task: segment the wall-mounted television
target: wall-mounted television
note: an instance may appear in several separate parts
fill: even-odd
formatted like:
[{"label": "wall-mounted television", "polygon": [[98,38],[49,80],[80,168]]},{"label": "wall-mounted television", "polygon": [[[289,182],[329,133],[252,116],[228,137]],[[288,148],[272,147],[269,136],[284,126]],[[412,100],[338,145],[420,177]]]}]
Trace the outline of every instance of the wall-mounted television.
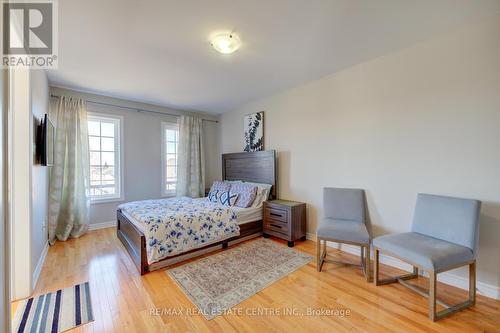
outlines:
[{"label": "wall-mounted television", "polygon": [[45,114],[44,118],[39,126],[37,133],[37,145],[38,159],[41,165],[46,166],[52,166],[54,157],[54,137],[55,135],[54,130],[54,126],[48,118],[47,114]]}]

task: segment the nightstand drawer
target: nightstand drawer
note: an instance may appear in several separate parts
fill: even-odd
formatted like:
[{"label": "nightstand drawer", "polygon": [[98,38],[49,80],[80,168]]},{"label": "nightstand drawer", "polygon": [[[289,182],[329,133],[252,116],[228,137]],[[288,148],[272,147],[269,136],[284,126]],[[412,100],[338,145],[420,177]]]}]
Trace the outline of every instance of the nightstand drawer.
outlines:
[{"label": "nightstand drawer", "polygon": [[271,219],[286,222],[288,221],[288,214],[286,210],[276,208],[272,207],[266,207],[265,211],[265,215],[266,219]]},{"label": "nightstand drawer", "polygon": [[288,241],[288,246],[293,247],[296,240],[305,240],[306,228],[306,203],[276,199],[264,202],[263,223],[263,236],[266,237],[274,236]]},{"label": "nightstand drawer", "polygon": [[285,235],[288,234],[288,223],[285,223],[281,221],[271,219],[267,219],[264,227],[269,230],[285,234]]}]

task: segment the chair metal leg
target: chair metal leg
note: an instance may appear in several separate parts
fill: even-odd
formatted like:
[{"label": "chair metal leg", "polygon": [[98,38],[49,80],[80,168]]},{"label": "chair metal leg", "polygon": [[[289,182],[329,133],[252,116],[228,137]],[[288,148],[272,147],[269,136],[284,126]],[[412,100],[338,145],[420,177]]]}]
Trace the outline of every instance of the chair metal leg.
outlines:
[{"label": "chair metal leg", "polygon": [[321,270],[321,241],[318,237],[317,242],[317,271],[320,272]]},{"label": "chair metal leg", "polygon": [[374,248],[375,252],[374,257],[374,283],[376,286],[394,283],[396,282],[400,282],[416,278],[418,277],[418,268],[414,266],[413,268],[413,272],[411,273],[406,274],[398,276],[382,279],[379,278],[379,262],[380,252],[378,248]]},{"label": "chair metal leg", "polygon": [[324,239],[323,242],[323,247],[322,244],[321,245],[322,240],[318,238],[317,241],[317,271],[320,272],[326,256],[326,248],[324,245],[326,242]]},{"label": "chair metal leg", "polygon": [[451,306],[446,306],[446,309],[435,313],[434,317],[434,321],[441,319],[450,315],[457,312],[472,306],[475,304],[476,292],[476,263],[475,261],[469,264],[469,296],[467,301]]},{"label": "chair metal leg", "polygon": [[[449,305],[441,301],[437,297],[437,272],[433,270],[427,271],[429,275],[429,288],[428,292],[424,289],[423,289],[406,281],[419,277],[419,268],[415,266],[413,268],[413,273],[385,279],[379,279],[379,249],[375,248],[374,261],[374,283],[376,286],[386,284],[397,282],[425,297],[428,297],[429,311],[428,315],[430,320],[436,321],[474,305],[476,296],[476,265],[475,261],[468,264],[469,268],[469,296],[467,301],[454,305]],[[437,312],[437,304],[441,304],[445,309]]]},{"label": "chair metal leg", "polygon": [[433,271],[429,271],[429,295],[428,299],[429,303],[429,319],[433,321],[437,320],[436,319],[436,273]]},{"label": "chair metal leg", "polygon": [[360,265],[350,263],[346,262],[338,261],[331,259],[326,259],[327,255],[327,241],[317,238],[316,247],[317,264],[316,262],[317,272],[321,272],[323,263],[325,262],[337,264],[361,267],[365,276],[366,276],[367,281],[370,281],[370,250],[368,246],[365,251],[365,246],[361,245],[361,259]]},{"label": "chair metal leg", "polygon": [[370,282],[370,270],[371,272],[370,268],[371,264],[370,251],[370,246],[369,244],[366,248],[365,260],[366,272],[366,281],[369,282]]},{"label": "chair metal leg", "polygon": [[471,304],[471,305],[475,305],[476,299],[476,263],[475,261],[469,265],[469,300]]},{"label": "chair metal leg", "polygon": [[365,262],[364,259],[364,248],[362,245],[360,248],[360,264],[362,268],[363,266],[363,270],[366,274]]}]

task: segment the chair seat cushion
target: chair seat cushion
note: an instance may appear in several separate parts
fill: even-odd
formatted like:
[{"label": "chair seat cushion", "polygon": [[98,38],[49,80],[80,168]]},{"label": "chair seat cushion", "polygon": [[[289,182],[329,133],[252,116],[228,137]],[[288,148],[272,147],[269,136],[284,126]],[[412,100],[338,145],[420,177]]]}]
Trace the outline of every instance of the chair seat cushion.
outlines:
[{"label": "chair seat cushion", "polygon": [[355,221],[326,218],[320,225],[317,230],[317,237],[321,239],[336,241],[336,240],[363,244],[369,244],[370,238],[365,224]]},{"label": "chair seat cushion", "polygon": [[418,233],[414,232],[407,232],[405,233],[393,234],[377,237],[373,239],[373,246],[381,250],[382,252],[387,251],[389,255],[394,255],[403,260],[407,260],[426,269],[433,270],[437,270],[446,269],[452,266],[461,264],[474,259],[473,252],[469,248]]}]

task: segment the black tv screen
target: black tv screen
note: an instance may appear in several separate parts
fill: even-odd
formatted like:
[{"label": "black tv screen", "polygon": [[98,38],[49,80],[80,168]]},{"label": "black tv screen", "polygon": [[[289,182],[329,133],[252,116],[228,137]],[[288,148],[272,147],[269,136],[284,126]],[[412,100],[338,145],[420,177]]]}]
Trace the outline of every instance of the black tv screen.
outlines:
[{"label": "black tv screen", "polygon": [[40,146],[39,152],[39,156],[41,165],[46,166],[52,166],[54,157],[54,127],[48,118],[46,113],[40,125],[38,139],[39,137],[38,144],[39,148]]}]

